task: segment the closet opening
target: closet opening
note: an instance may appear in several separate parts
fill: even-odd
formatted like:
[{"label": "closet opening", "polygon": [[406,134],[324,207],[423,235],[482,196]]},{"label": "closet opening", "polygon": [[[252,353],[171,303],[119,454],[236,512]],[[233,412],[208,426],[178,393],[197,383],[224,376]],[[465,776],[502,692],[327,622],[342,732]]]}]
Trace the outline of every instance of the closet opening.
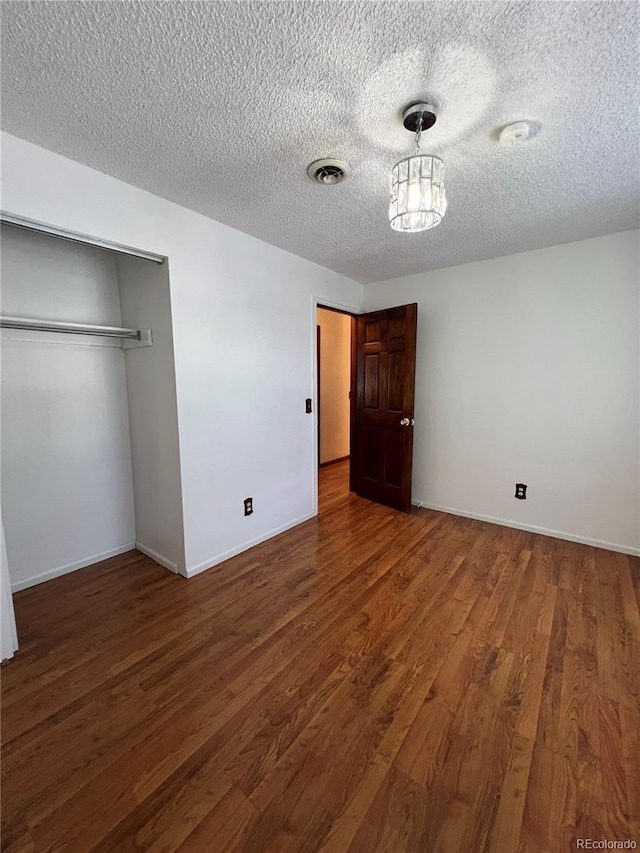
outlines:
[{"label": "closet opening", "polygon": [[2,251],[1,351],[2,355],[1,419],[2,517],[12,592],[18,591],[137,548],[173,572],[183,571],[184,561],[174,364],[168,264],[162,257],[25,220],[13,221],[3,213],[1,229]]}]

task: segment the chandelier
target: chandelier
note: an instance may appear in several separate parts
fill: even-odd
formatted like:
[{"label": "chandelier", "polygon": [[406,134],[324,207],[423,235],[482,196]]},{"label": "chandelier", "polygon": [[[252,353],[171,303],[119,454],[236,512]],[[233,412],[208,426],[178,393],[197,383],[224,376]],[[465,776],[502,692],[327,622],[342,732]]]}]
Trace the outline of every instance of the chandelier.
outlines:
[{"label": "chandelier", "polygon": [[414,154],[399,161],[393,168],[391,174],[391,195],[389,207],[389,221],[392,228],[398,231],[408,233],[423,231],[437,226],[443,219],[447,206],[444,182],[444,163],[439,157],[420,153],[421,134],[436,123],[435,107],[425,103],[417,103],[408,107],[403,114],[403,126],[416,135],[416,149]]}]

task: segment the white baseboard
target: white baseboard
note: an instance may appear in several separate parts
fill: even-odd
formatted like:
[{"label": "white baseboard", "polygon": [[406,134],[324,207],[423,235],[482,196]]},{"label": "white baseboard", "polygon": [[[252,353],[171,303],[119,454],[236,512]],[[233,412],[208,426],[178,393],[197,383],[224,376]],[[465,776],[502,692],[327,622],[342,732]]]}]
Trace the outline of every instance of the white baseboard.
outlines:
[{"label": "white baseboard", "polygon": [[139,542],[136,542],[134,547],[153,560],[174,573],[180,573],[177,565],[169,560],[165,557],[151,548]]},{"label": "white baseboard", "polygon": [[60,576],[70,573],[114,556],[116,556],[136,548],[136,543],[132,542],[117,547],[91,556],[82,560],[67,564],[50,570],[30,578],[12,583],[11,588],[12,592],[16,592],[39,584]]},{"label": "white baseboard", "polygon": [[299,517],[285,524],[249,541],[238,547],[229,550],[210,559],[200,563],[193,567],[187,569],[186,577],[190,578],[231,558],[275,536],[309,520],[317,515],[315,511]]},{"label": "white baseboard", "polygon": [[640,555],[640,548],[612,543],[580,536],[560,531],[545,528],[538,526],[495,517],[447,507],[416,500],[411,502],[413,506],[420,507],[482,521],[534,533],[600,548],[636,556]]}]

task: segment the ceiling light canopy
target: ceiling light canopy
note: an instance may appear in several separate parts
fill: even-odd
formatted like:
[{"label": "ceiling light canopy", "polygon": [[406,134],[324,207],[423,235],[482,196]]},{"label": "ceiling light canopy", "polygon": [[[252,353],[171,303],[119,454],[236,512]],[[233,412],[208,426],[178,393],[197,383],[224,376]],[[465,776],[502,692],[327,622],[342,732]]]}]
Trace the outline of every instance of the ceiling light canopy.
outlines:
[{"label": "ceiling light canopy", "polygon": [[405,128],[416,134],[416,149],[415,154],[399,161],[393,168],[391,174],[391,195],[389,209],[389,221],[392,228],[401,232],[412,233],[426,230],[439,225],[445,214],[447,206],[444,182],[444,163],[440,158],[420,153],[421,133],[436,124],[435,108],[425,103],[417,103],[408,107],[403,114],[403,123]]}]

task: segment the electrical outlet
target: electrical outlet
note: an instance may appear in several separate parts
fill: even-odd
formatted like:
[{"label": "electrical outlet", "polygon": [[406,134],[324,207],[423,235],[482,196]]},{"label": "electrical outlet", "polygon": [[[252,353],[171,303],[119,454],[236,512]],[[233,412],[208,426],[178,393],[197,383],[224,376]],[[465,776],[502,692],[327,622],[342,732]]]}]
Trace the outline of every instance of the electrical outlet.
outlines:
[{"label": "electrical outlet", "polygon": [[244,515],[247,516],[253,514],[253,498],[249,497],[244,500]]},{"label": "electrical outlet", "polygon": [[526,499],[526,493],[527,485],[520,483],[516,483],[515,488],[516,489],[514,498],[524,500]]}]

